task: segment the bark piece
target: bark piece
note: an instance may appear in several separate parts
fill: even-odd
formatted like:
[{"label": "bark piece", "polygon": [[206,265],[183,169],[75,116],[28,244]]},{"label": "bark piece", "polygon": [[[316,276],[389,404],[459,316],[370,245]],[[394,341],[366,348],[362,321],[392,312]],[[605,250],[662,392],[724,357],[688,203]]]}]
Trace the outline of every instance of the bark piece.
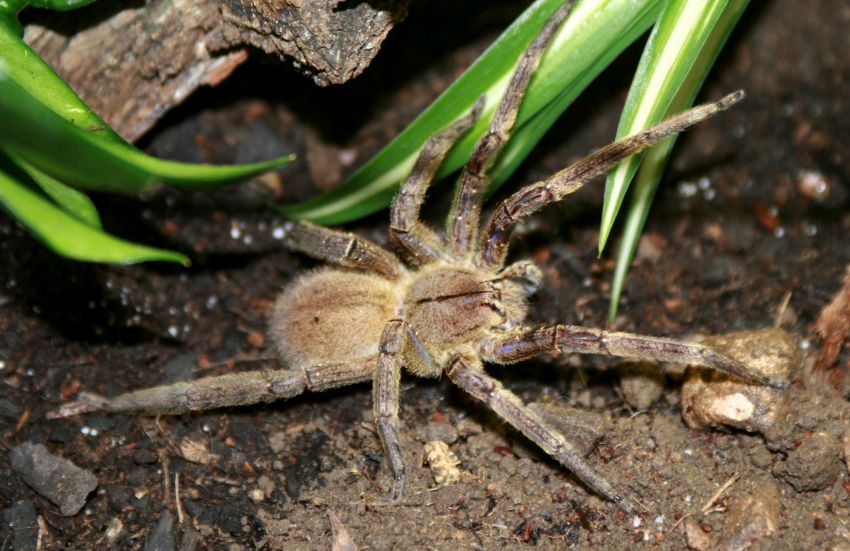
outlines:
[{"label": "bark piece", "polygon": [[370,64],[393,25],[405,17],[408,0],[388,0],[350,3],[337,0],[228,0],[224,2],[213,0],[182,1],[152,0],[146,3],[123,9],[100,3],[66,14],[47,12],[31,14],[32,22],[26,26],[25,39],[95,111],[128,141],[135,141],[170,109],[179,104],[201,85],[217,85],[248,58],[249,47],[255,47],[283,58],[291,58],[299,70],[312,76],[319,85],[339,84],[357,76]]}]

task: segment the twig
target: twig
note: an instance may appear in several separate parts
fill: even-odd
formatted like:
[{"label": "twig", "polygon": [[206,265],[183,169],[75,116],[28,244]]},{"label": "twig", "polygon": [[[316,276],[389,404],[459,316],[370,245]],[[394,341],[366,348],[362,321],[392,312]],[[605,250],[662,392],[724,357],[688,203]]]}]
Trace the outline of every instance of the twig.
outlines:
[{"label": "twig", "polygon": [[36,546],[36,551],[40,551],[43,549],[44,539],[48,531],[47,527],[46,522],[43,516],[39,515],[37,518],[38,530]]},{"label": "twig", "polygon": [[702,508],[701,511],[702,514],[706,514],[709,510],[725,491],[729,489],[738,479],[739,475],[735,473],[717,490],[705,504]]},{"label": "twig", "polygon": [[179,477],[179,473],[175,473],[174,484],[174,493],[176,505],[176,510],[178,518],[178,522],[182,525],[184,521],[184,515],[181,501],[180,492]]},{"label": "twig", "polygon": [[670,531],[671,533],[674,532],[677,527],[688,518],[693,516],[696,513],[692,512],[688,512],[678,519],[671,528]]}]

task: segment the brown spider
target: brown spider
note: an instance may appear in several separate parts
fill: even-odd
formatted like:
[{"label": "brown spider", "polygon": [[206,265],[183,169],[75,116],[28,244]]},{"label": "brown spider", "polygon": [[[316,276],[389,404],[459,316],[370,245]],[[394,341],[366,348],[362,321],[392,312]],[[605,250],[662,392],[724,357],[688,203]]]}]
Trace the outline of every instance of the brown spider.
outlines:
[{"label": "brown spider", "polygon": [[394,477],[393,500],[402,498],[406,468],[398,436],[400,375],[403,368],[420,377],[436,377],[445,373],[451,381],[482,402],[574,473],[590,488],[630,511],[624,496],[600,476],[564,437],[483,369],[483,362],[506,365],[556,350],[693,364],[728,373],[755,384],[783,386],[783,381],[770,380],[728,357],[699,344],[560,324],[534,327],[525,324],[527,299],[541,285],[542,273],[530,260],[504,265],[512,228],[531,214],[569,194],[610,169],[617,162],[732,105],[744,96],[738,91],[717,102],[693,108],[654,127],[607,146],[541,182],[526,186],[499,204],[480,232],[480,213],[488,169],[508,138],[526,87],[549,40],[570,9],[567,4],[556,12],[522,57],[493,119],[462,172],[443,236],[424,225],[418,218],[427,188],[448,150],[478,117],[484,102],[479,101],[470,113],[428,141],[391,205],[389,237],[412,267],[406,267],[394,254],[363,238],[303,222],[290,222],[285,240],[290,247],[337,266],[309,272],[288,286],[276,300],[270,334],[287,369],[237,373],[139,390],[108,399],[88,394],[58,410],[59,417],[93,410],[169,414],[292,398],[298,394],[372,381],[374,419]]}]

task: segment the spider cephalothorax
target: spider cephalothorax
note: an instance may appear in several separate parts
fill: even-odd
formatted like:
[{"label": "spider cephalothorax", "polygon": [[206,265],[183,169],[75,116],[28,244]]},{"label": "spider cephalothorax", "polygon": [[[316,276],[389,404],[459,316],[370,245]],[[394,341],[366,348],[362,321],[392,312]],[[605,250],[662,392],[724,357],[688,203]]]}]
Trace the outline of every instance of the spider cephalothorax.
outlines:
[{"label": "spider cephalothorax", "polygon": [[647,130],[607,146],[550,177],[518,191],[499,204],[485,224],[479,224],[487,171],[510,134],[525,88],[547,43],[570,9],[565,5],[557,11],[521,58],[506,93],[461,174],[443,235],[429,228],[418,219],[426,190],[446,153],[482,112],[482,100],[466,115],[428,141],[392,203],[389,236],[407,263],[378,245],[357,236],[301,222],[288,223],[285,239],[288,246],[335,265],[302,276],[284,290],[277,300],[270,331],[286,369],[239,373],[137,391],[107,399],[87,394],[60,409],[58,416],[98,410],[170,414],[289,398],[308,390],[316,391],[368,381],[372,381],[374,419],[394,477],[393,497],[402,497],[406,470],[398,434],[400,374],[403,368],[424,378],[446,374],[452,382],[487,405],[596,491],[629,510],[624,495],[596,473],[568,440],[483,369],[483,362],[505,365],[554,351],[590,353],[651,360],[666,360],[699,365],[731,374],[752,383],[782,386],[785,382],[770,380],[728,357],[699,344],[560,324],[540,326],[526,326],[527,300],[543,280],[540,270],[529,261],[505,264],[512,227],[544,206],[559,200],[610,169],[616,162],[724,109],[744,97],[739,91],[711,104],[696,107]]}]

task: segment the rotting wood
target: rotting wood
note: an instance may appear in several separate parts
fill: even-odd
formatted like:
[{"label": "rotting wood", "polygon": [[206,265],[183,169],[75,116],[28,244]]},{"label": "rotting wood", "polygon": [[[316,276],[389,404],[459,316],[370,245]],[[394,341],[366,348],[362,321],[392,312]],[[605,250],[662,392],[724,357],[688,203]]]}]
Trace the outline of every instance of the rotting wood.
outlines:
[{"label": "rotting wood", "polygon": [[338,0],[287,1],[237,0],[198,0],[193,2],[152,0],[146,3],[114,4],[96,3],[86,8],[68,13],[29,12],[25,39],[99,115],[127,140],[135,141],[169,110],[182,102],[198,87],[222,82],[257,49],[287,59],[321,86],[343,83],[360,74],[371,62],[393,25],[405,17],[409,0],[383,0],[375,2],[346,2]]}]

